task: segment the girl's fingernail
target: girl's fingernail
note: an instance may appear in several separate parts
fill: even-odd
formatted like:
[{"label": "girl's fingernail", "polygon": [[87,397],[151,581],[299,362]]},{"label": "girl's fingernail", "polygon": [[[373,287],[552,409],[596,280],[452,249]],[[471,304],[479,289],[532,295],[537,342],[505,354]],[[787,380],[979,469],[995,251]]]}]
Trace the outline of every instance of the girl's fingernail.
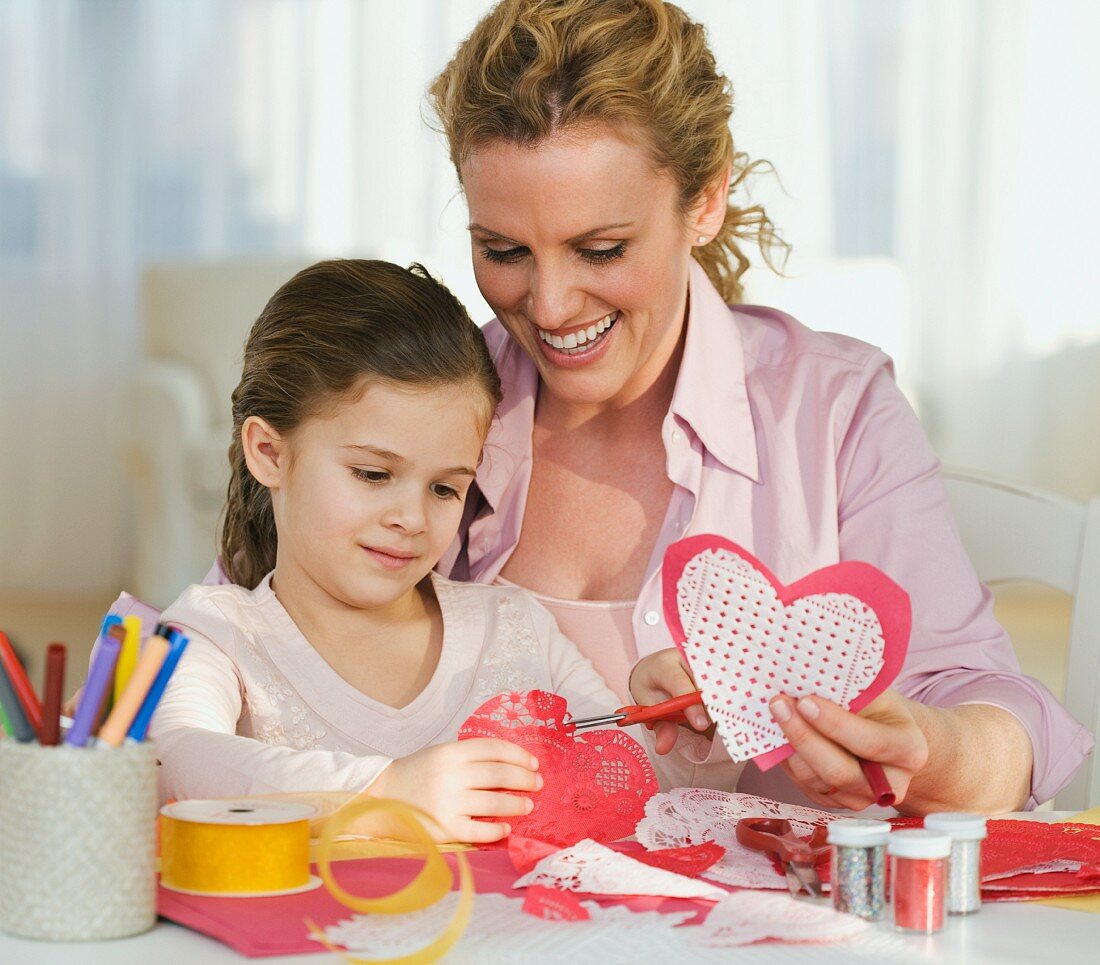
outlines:
[{"label": "girl's fingernail", "polygon": [[530,769],[538,771],[539,766],[539,758],[532,756],[530,759]]},{"label": "girl's fingernail", "polygon": [[528,798],[526,802],[526,810],[529,814],[534,808],[534,802]]},{"label": "girl's fingernail", "polygon": [[781,723],[785,723],[791,719],[792,713],[791,707],[785,698],[777,698],[771,703],[770,708],[774,718]]},{"label": "girl's fingernail", "polygon": [[805,717],[812,720],[817,718],[820,714],[820,709],[816,703],[809,697],[804,697],[798,703],[799,712]]},{"label": "girl's fingernail", "polygon": [[507,824],[503,824],[504,832],[504,836],[507,837],[511,832],[511,826]]},{"label": "girl's fingernail", "polygon": [[535,779],[535,790],[541,790],[544,784],[544,780],[540,775],[536,774]]}]

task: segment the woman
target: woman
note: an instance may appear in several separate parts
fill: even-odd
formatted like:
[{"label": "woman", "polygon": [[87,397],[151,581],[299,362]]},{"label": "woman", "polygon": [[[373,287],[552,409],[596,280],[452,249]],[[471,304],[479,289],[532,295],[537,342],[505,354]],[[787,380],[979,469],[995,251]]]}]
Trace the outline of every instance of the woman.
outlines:
[{"label": "woman", "polygon": [[[706,783],[827,806],[861,808],[871,801],[855,755],[882,762],[906,811],[1017,809],[1051,797],[1066,784],[1091,746],[1091,738],[1038,682],[1025,677],[957,538],[933,451],[892,379],[891,363],[879,350],[840,336],[814,333],[777,310],[739,306],[747,237],[767,255],[780,244],[762,208],[730,204],[753,165],[734,151],[728,126],[732,94],[706,45],[703,28],[660,0],[503,0],[477,26],[430,89],[469,207],[476,282],[497,317],[486,330],[506,393],[458,542],[440,566],[455,577],[514,582],[535,592],[623,699],[634,659],[673,645],[661,618],[659,567],[666,546],[687,534],[715,532],[746,546],[785,582],[842,559],[875,563],[910,593],[914,620],[908,660],[894,687],[857,716],[823,700],[774,700],[771,710],[797,751],[780,772],[733,768],[715,749]],[[662,696],[659,680],[635,680],[635,695]]]}]

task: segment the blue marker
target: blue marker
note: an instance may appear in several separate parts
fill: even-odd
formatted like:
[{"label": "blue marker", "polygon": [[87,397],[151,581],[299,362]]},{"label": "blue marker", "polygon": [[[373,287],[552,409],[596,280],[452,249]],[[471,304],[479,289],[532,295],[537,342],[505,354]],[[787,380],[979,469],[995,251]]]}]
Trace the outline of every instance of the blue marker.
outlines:
[{"label": "blue marker", "polygon": [[139,742],[144,740],[152,718],[172,674],[189,642],[189,638],[176,629],[167,629],[169,651],[127,734],[127,739]]}]

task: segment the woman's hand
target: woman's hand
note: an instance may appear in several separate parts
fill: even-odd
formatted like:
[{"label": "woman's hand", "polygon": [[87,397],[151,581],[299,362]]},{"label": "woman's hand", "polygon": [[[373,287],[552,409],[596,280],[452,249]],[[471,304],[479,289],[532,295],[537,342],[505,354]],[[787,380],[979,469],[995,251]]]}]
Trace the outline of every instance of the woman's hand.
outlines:
[{"label": "woman's hand", "polygon": [[928,742],[915,714],[913,703],[890,688],[856,715],[823,698],[815,696],[795,700],[784,696],[774,698],[769,705],[773,715],[796,752],[782,764],[795,783],[817,804],[828,807],[860,810],[874,803],[874,797],[860,768],[858,758],[881,763],[899,805],[905,798],[911,782],[927,763],[929,756]]},{"label": "woman's hand", "polygon": [[433,817],[436,827],[429,828],[438,842],[488,843],[502,839],[511,832],[506,821],[491,822],[474,820],[481,817],[502,818],[528,814],[533,808],[532,799],[505,791],[538,791],[544,782],[537,773],[538,759],[517,745],[500,739],[475,738],[425,748],[407,757],[394,760],[368,789],[369,796],[393,798],[415,805]]},{"label": "woman's hand", "polygon": [[[674,647],[651,654],[639,661],[631,671],[628,685],[633,698],[641,705],[649,706],[671,698],[694,692],[698,689],[681,652]],[[670,721],[659,721],[651,725],[655,733],[655,749],[658,754],[667,754],[675,746],[679,725]],[[691,706],[684,711],[690,725],[695,731],[704,732],[712,726],[703,706]]]}]

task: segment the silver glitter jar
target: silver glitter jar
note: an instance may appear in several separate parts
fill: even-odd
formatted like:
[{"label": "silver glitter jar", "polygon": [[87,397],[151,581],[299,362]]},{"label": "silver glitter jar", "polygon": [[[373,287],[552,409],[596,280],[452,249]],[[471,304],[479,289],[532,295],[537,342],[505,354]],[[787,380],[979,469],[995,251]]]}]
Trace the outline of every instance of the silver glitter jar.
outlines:
[{"label": "silver glitter jar", "polygon": [[924,828],[950,836],[952,843],[950,859],[948,893],[948,913],[954,915],[965,915],[979,911],[981,906],[980,884],[981,880],[981,842],[987,837],[986,820],[982,815],[963,813],[942,813],[925,816]]},{"label": "silver glitter jar", "polygon": [[827,842],[832,845],[831,860],[831,892],[834,907],[839,911],[849,913],[870,921],[877,921],[883,917],[885,906],[886,843],[892,828],[887,822],[855,819],[839,819],[829,823]]}]

